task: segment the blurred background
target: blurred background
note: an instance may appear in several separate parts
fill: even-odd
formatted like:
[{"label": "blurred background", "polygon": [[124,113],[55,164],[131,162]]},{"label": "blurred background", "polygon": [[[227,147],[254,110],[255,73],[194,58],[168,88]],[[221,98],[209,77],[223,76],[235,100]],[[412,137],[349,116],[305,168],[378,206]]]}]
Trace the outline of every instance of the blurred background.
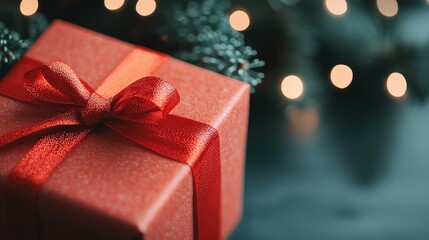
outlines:
[{"label": "blurred background", "polygon": [[0,0],[0,73],[4,74],[53,20],[59,18],[129,42],[162,51],[189,62],[251,84],[252,89],[245,186],[244,211],[243,220],[230,239],[352,240],[429,240],[429,106],[427,99],[429,92],[429,0],[260,0],[256,1],[234,0],[103,0],[92,1],[66,0]]}]

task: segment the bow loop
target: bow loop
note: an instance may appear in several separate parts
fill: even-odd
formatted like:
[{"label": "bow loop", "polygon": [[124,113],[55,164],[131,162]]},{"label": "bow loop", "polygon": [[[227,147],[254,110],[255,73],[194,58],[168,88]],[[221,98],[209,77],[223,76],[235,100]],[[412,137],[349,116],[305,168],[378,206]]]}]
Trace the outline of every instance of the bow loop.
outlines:
[{"label": "bow loop", "polygon": [[157,124],[179,103],[180,99],[178,92],[173,86],[159,78],[153,77],[145,77],[136,81],[125,88],[115,96],[110,99],[106,99],[101,96],[85,85],[77,76],[69,66],[62,62],[46,63],[30,71],[25,74],[25,87],[29,93],[37,99],[47,103],[66,105],[66,109],[77,109],[81,116],[77,116],[84,125],[93,125],[102,121],[108,117],[117,122],[130,122],[142,124]]},{"label": "bow loop", "polygon": [[155,77],[145,77],[136,81],[125,88],[112,99],[112,117],[117,120],[125,121],[143,124],[156,124],[161,120],[179,103],[180,99],[178,92],[173,86],[159,78]]},{"label": "bow loop", "polygon": [[24,85],[27,91],[37,99],[44,102],[68,105],[71,105],[84,107],[86,104],[93,90],[87,88],[67,64],[60,62],[52,62],[50,63],[46,63],[26,73],[24,77],[25,78]]}]

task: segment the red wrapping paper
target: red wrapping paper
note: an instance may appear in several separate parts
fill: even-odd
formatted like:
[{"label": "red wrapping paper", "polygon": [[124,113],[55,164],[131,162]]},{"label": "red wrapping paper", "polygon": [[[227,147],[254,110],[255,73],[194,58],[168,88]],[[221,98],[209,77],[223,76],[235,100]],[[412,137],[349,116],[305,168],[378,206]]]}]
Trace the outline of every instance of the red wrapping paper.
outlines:
[{"label": "red wrapping paper", "polygon": [[[38,211],[44,239],[139,239],[143,236],[147,239],[191,239],[194,233],[192,178],[189,168],[185,165],[153,153],[106,129],[100,129],[89,135],[72,151],[43,186],[38,202]],[[77,27],[57,20],[26,55],[42,62],[58,60],[65,62],[83,79],[92,87],[96,88],[104,78],[109,77],[99,90],[101,94],[114,94],[124,88],[127,84],[119,85],[113,80],[121,77],[124,72],[117,69],[119,65],[130,67],[130,71],[125,73],[131,79],[139,79],[141,73],[151,69],[150,75],[161,77],[179,90],[182,99],[179,105],[171,113],[213,126],[219,131],[221,142],[222,199],[221,204],[222,236],[226,237],[240,219],[243,162],[247,124],[248,98],[249,89],[247,85],[164,56],[149,50],[143,50],[130,45]],[[52,112],[27,104],[20,103],[4,97],[0,97],[1,116],[0,135],[30,125],[51,116]],[[6,174],[31,147],[39,136],[23,139],[0,150],[0,183],[4,183]],[[0,236],[6,236],[4,209],[4,193],[0,192]],[[13,70],[0,84],[12,84],[11,78],[15,76]],[[134,58],[141,58],[144,64],[133,65]],[[163,62],[158,66],[152,66],[156,62]]]}]

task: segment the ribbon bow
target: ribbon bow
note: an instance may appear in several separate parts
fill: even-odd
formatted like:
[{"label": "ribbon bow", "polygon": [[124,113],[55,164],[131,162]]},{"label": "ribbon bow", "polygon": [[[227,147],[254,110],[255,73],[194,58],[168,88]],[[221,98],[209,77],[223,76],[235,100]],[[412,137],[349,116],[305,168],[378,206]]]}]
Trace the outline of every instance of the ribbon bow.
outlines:
[{"label": "ribbon bow", "polygon": [[[55,169],[72,149],[95,127],[102,124],[145,147],[167,157],[190,165],[193,174],[196,197],[197,237],[201,239],[220,239],[220,169],[219,136],[215,129],[202,123],[168,114],[179,103],[180,98],[176,89],[168,83],[156,77],[145,77],[136,81],[111,98],[107,99],[99,95],[77,76],[68,65],[61,62],[54,62],[41,65],[25,74],[24,88],[35,98],[36,104],[51,108],[63,112],[56,116],[29,127],[0,137],[0,147],[26,136],[43,130],[48,131],[16,165],[8,175],[8,212],[9,234],[26,240],[28,236],[23,234],[37,235],[36,198],[41,187]],[[23,227],[28,228],[24,232]]]}]

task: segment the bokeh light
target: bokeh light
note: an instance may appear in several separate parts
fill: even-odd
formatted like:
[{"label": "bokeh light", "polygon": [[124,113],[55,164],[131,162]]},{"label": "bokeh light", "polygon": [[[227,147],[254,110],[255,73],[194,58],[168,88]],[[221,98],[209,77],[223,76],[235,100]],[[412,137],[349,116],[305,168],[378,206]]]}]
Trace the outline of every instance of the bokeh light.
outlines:
[{"label": "bokeh light", "polygon": [[249,16],[246,12],[241,10],[236,10],[238,11],[234,11],[231,15],[229,21],[232,28],[238,31],[242,31],[246,29],[250,26],[250,20]]},{"label": "bokeh light", "polygon": [[398,4],[396,0],[377,0],[377,7],[381,14],[387,17],[391,17],[395,16],[398,12],[399,9]]},{"label": "bokeh light", "polygon": [[22,0],[20,4],[20,11],[23,15],[28,16],[30,16],[37,12],[38,6],[38,1],[36,0]]},{"label": "bokeh light", "polygon": [[346,0],[325,0],[325,4],[326,8],[331,14],[339,16],[345,14],[348,8],[348,6]]},{"label": "bokeh light", "polygon": [[352,69],[348,66],[343,64],[338,64],[331,70],[330,77],[332,84],[338,88],[343,89],[347,87],[351,84],[353,77],[353,73]]},{"label": "bokeh light", "polygon": [[399,98],[403,97],[406,93],[407,89],[407,82],[405,78],[401,73],[395,72],[391,74],[390,74],[387,80],[386,85],[388,92],[394,97]]},{"label": "bokeh light", "polygon": [[302,81],[299,77],[294,75],[291,75],[284,78],[281,84],[281,90],[284,96],[289,99],[296,99],[300,97],[303,93],[304,89],[304,86]]},{"label": "bokeh light", "polygon": [[110,10],[116,10],[122,7],[125,1],[126,0],[104,0],[104,4],[107,9]]},{"label": "bokeh light", "polygon": [[136,4],[136,10],[139,15],[144,16],[148,16],[152,14],[156,9],[156,2],[153,0],[138,0],[138,2]]}]

